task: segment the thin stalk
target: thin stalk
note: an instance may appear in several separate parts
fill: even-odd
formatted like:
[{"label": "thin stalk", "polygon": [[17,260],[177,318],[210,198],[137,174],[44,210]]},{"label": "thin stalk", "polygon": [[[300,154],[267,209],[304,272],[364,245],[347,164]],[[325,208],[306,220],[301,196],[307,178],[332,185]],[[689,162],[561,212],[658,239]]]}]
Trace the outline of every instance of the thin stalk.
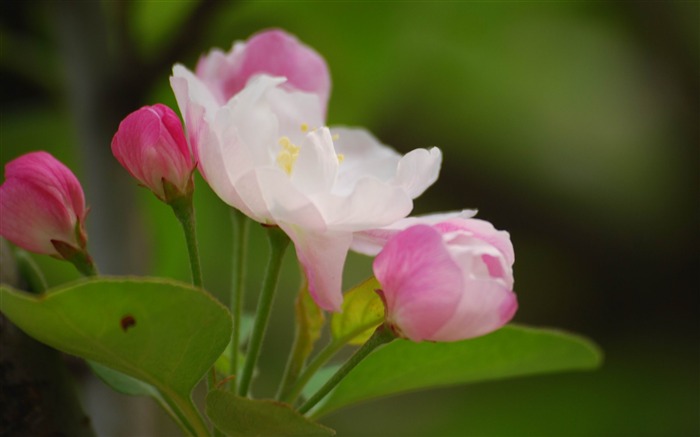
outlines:
[{"label": "thin stalk", "polygon": [[[193,285],[200,288],[203,287],[201,268],[196,231],[196,217],[195,213],[192,193],[177,198],[169,203],[182,226],[188,250]],[[196,435],[209,435],[208,429],[204,423],[198,410],[191,404],[180,405],[181,411],[189,418],[190,425],[194,427]],[[217,382],[215,366],[211,366],[207,376],[207,392],[215,389]],[[221,435],[213,425],[214,435],[216,436]],[[183,408],[189,409],[183,412]]]},{"label": "thin stalk", "polygon": [[313,375],[340,350],[345,346],[346,342],[332,341],[324,349],[319,352],[309,364],[304,369],[292,386],[287,389],[283,394],[280,400],[287,403],[291,403],[294,402]]},{"label": "thin stalk", "polygon": [[207,426],[201,414],[194,404],[191,399],[182,397],[173,393],[169,393],[165,400],[172,403],[171,407],[180,413],[187,425],[186,431],[197,437],[206,437],[211,435]]},{"label": "thin stalk", "polygon": [[[240,344],[240,331],[244,293],[244,280],[245,262],[247,250],[247,235],[250,222],[245,215],[236,209],[232,209],[232,230],[233,234],[232,269],[230,307],[233,318],[232,344],[230,356],[230,362],[229,375],[237,375],[238,369],[238,360]],[[233,390],[236,384],[231,384]]]},{"label": "thin stalk", "polygon": [[279,227],[268,227],[267,232],[270,248],[270,256],[265,275],[261,292],[259,298],[256,316],[251,336],[247,350],[245,363],[238,381],[238,394],[241,396],[247,396],[249,390],[253,372],[257,362],[270,313],[278,281],[283,257],[285,250],[289,243],[289,239]]},{"label": "thin stalk", "polygon": [[358,326],[341,337],[333,340],[322,349],[304,369],[293,384],[284,391],[280,400],[290,404],[294,402],[308,382],[319,369],[324,365],[353,338],[371,328],[377,325],[378,322]]},{"label": "thin stalk", "polygon": [[301,275],[303,279],[300,289],[295,302],[295,335],[293,343],[277,393],[276,399],[280,400],[286,395],[298,378],[306,363],[308,357],[313,350],[314,345],[320,336],[322,327],[325,322],[325,317],[322,310],[314,303],[308,291],[308,282],[302,270]]},{"label": "thin stalk", "polygon": [[321,400],[357,365],[374,350],[380,346],[389,342],[396,338],[392,331],[383,325],[380,325],[366,343],[361,346],[339,370],[310,398],[297,410],[301,414],[305,414]]},{"label": "thin stalk", "polygon": [[188,195],[177,199],[171,202],[170,205],[182,226],[186,241],[191,269],[192,275],[192,281],[195,286],[202,287],[202,278],[198,247],[196,233],[196,221],[192,196]]}]

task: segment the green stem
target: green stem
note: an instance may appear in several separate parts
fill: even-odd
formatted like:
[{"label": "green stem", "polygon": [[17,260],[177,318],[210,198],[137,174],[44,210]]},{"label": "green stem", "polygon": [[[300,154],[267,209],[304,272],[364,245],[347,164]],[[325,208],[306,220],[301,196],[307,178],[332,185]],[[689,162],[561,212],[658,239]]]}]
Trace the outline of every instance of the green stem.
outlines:
[{"label": "green stem", "polygon": [[348,332],[343,336],[336,339],[331,342],[315,356],[313,360],[307,365],[292,386],[282,393],[281,401],[292,404],[294,402],[308,382],[319,369],[325,364],[339,351],[353,339],[360,334],[373,327],[377,326],[382,321],[378,321],[360,325]]},{"label": "green stem", "polygon": [[[232,257],[232,279],[231,286],[230,307],[233,318],[233,327],[229,374],[232,375],[237,375],[238,367],[238,359],[240,344],[240,332],[244,292],[244,271],[247,248],[247,233],[250,222],[244,214],[233,208],[232,213],[233,248]],[[232,383],[231,388],[236,387]]]},{"label": "green stem", "polygon": [[383,325],[380,325],[366,343],[361,346],[339,370],[310,398],[299,408],[298,412],[303,415],[312,408],[321,400],[358,364],[376,348],[393,340],[396,338],[392,331]]},{"label": "green stem", "polygon": [[187,425],[186,431],[197,437],[206,437],[211,435],[207,426],[202,416],[199,411],[194,405],[190,398],[183,398],[176,394],[172,393],[168,393],[165,397],[166,401],[172,402],[171,408],[175,411],[178,411]]},{"label": "green stem", "polygon": [[341,349],[347,342],[333,341],[322,350],[314,358],[302,372],[292,386],[287,388],[282,394],[281,401],[288,403],[294,402],[313,375]]},{"label": "green stem", "polygon": [[[169,203],[182,226],[188,250],[192,276],[192,283],[197,287],[202,288],[203,284],[196,232],[196,217],[194,209],[193,196],[191,192],[188,194],[176,198]],[[182,412],[189,420],[191,426],[195,428],[195,435],[210,435],[207,428],[198,410],[194,407],[191,402],[184,404],[181,403],[180,407]],[[207,376],[207,388],[209,392],[216,387],[217,382],[215,366],[211,366]],[[214,426],[214,435],[220,435]]]},{"label": "green stem", "polygon": [[294,340],[277,394],[275,399],[280,400],[284,398],[297,380],[305,364],[308,357],[311,353],[314,345],[320,335],[320,330],[325,320],[322,310],[312,303],[308,290],[308,282],[303,271],[301,273],[303,279],[301,287],[295,303],[296,323]]},{"label": "green stem", "polygon": [[179,198],[171,202],[170,205],[181,224],[184,232],[188,251],[192,275],[192,281],[195,286],[202,287],[202,278],[196,233],[196,222],[192,195],[191,194]]},{"label": "green stem", "polygon": [[259,298],[255,322],[247,350],[246,359],[242,371],[238,380],[238,394],[241,396],[247,396],[251,381],[253,371],[256,365],[270,313],[285,250],[289,243],[289,239],[282,230],[275,226],[267,228],[267,233],[270,246],[270,256],[266,271],[265,277]]}]

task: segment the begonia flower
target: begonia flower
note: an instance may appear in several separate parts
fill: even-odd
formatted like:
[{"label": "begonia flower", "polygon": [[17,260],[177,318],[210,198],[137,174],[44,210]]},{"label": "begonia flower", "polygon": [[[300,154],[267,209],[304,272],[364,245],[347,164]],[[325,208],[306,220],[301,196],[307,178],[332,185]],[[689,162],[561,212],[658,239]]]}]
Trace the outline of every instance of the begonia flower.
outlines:
[{"label": "begonia flower", "polygon": [[179,117],[173,110],[161,103],[151,106],[145,106],[129,114],[120,124],[111,144],[113,154],[124,168],[143,185],[148,188],[160,199],[169,203],[175,198],[190,194],[194,188],[192,175],[195,165],[190,152]]},{"label": "begonia flower", "polygon": [[67,167],[47,152],[39,151],[22,155],[5,165],[5,181],[0,187],[0,235],[20,247],[28,251],[67,259],[77,252],[85,252],[87,238],[84,226],[88,210],[85,205],[85,197],[79,181]]},{"label": "begonia flower", "polygon": [[342,301],[341,284],[342,270],[353,232],[385,226],[407,215],[412,210],[412,201],[437,179],[442,155],[437,148],[414,150],[403,157],[380,143],[363,129],[324,128],[320,101],[317,95],[285,87],[286,79],[262,74],[252,77],[245,88],[222,105],[205,83],[182,66],[176,65],[171,80],[192,143],[198,146],[200,168],[207,181],[220,198],[258,222],[280,226],[294,242],[297,254],[307,276],[310,291],[318,305],[327,310],[339,310]]},{"label": "begonia flower", "polygon": [[[415,341],[456,341],[480,336],[500,328],[512,318],[517,309],[517,299],[513,289],[513,249],[507,232],[497,230],[489,223],[481,220],[456,217],[437,216],[424,219],[428,224],[415,224],[416,219],[404,220],[399,224],[410,226],[403,230],[398,226],[383,235],[386,241],[373,263],[374,274],[381,285],[380,294],[385,305],[386,323],[397,335]],[[379,234],[375,234],[375,243],[380,241]]]}]

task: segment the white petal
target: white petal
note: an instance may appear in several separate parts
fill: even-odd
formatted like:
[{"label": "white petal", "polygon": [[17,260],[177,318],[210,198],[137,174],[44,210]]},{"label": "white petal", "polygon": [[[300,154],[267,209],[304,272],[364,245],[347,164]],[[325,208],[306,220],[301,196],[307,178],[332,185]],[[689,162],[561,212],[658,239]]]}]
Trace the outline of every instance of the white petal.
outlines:
[{"label": "white petal", "polygon": [[421,216],[403,218],[387,226],[381,228],[366,230],[354,233],[351,249],[356,252],[371,256],[376,256],[381,250],[389,239],[400,231],[409,227],[419,224],[431,225],[457,218],[466,219],[476,216],[477,210],[463,210],[458,211],[439,213]]},{"label": "white petal", "polygon": [[[281,169],[273,167],[257,168],[253,172],[256,184],[260,191],[260,197],[263,201],[273,223],[278,224],[283,222],[290,223],[308,230],[320,232],[327,229],[325,220],[311,199],[291,184],[288,177]],[[247,183],[242,179],[239,183]]]},{"label": "white petal", "polygon": [[394,183],[404,188],[412,199],[419,196],[438,179],[442,158],[442,152],[437,148],[434,147],[429,150],[423,149],[417,149],[410,152],[403,157],[399,163]]},{"label": "white petal", "polygon": [[305,140],[300,147],[299,155],[293,167],[291,176],[291,180],[299,190],[307,194],[312,194],[331,191],[335,182],[336,177],[338,170],[338,158],[335,152],[330,132],[327,128],[322,128],[308,134]]},{"label": "white petal", "polygon": [[280,227],[287,233],[294,242],[297,256],[307,278],[310,292],[316,303],[322,308],[329,311],[340,311],[342,300],[342,273],[345,260],[352,236],[348,233],[342,232],[315,232],[285,223],[280,223]]},{"label": "white petal", "polygon": [[374,177],[365,177],[358,180],[353,190],[349,195],[343,196],[330,193],[316,195],[314,199],[321,209],[326,220],[332,228],[350,231],[355,231],[385,226],[409,214],[412,208],[412,201],[401,187],[390,185]]},{"label": "white petal", "polygon": [[302,143],[308,131],[324,126],[324,115],[322,106],[318,94],[289,90],[279,86],[267,92],[266,98],[271,110],[275,113],[278,118],[280,135],[288,136],[295,144]]},{"label": "white petal", "polygon": [[350,193],[359,179],[364,176],[372,176],[382,181],[389,181],[394,177],[401,155],[389,147],[382,144],[370,133],[363,129],[339,127],[332,127],[331,131],[334,137],[334,144],[336,153],[343,155],[343,161],[340,166],[337,183],[335,189],[335,193],[341,195]]},{"label": "white petal", "polygon": [[190,71],[180,64],[176,64],[173,68],[173,74],[170,79],[171,85],[175,94],[178,105],[183,112],[191,102],[201,106],[205,109],[207,116],[212,116],[219,106],[217,100],[206,85]]}]

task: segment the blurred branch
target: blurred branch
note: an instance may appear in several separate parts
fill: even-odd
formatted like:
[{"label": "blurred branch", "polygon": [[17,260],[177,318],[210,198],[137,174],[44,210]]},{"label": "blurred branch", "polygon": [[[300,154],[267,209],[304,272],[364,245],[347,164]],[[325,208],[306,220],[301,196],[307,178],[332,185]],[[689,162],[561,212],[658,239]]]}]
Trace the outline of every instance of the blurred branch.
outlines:
[{"label": "blurred branch", "polygon": [[[182,60],[183,56],[191,50],[197,47],[199,41],[204,34],[204,31],[208,29],[207,23],[213,18],[215,13],[224,2],[220,0],[201,0],[174,36],[170,40],[169,46],[162,51],[162,56],[148,66],[150,75],[149,77],[157,77],[164,73],[169,71],[176,62]],[[229,6],[235,2],[232,1],[226,2]]]},{"label": "blurred branch", "polygon": [[[0,411],[0,430],[2,435],[58,435],[82,437],[90,437],[94,436],[90,420],[83,412],[70,376],[59,352],[40,343],[29,337],[0,313]],[[21,277],[10,247],[4,239],[0,239],[0,282],[18,288],[28,288]]]},{"label": "blurred branch", "polygon": [[133,210],[134,189],[126,174],[113,157],[110,146],[112,137],[122,117],[139,104],[140,95],[135,95],[127,86],[131,66],[118,61],[111,43],[101,2],[62,2],[48,4],[54,24],[60,54],[65,69],[66,93],[75,122],[86,175],[84,187],[92,211],[88,223],[91,251],[102,271],[111,274],[137,273],[140,265],[136,226],[129,221],[129,211]]},{"label": "blurred branch", "polygon": [[0,31],[1,48],[0,53],[0,64],[3,68],[29,80],[51,94],[56,94],[60,86],[55,74],[55,62],[47,48],[42,46],[41,42],[32,36],[19,34],[3,27]]},{"label": "blurred branch", "polygon": [[[123,73],[125,89],[129,89],[129,94],[139,100],[131,107],[134,108],[140,104],[154,83],[163,77],[169,75],[170,70],[175,63],[182,60],[188,53],[198,48],[200,40],[208,28],[207,25],[224,2],[220,0],[201,0],[189,15],[185,21],[170,38],[167,46],[160,51],[161,55],[149,61],[139,57],[135,46],[135,42],[130,36],[128,24],[132,10],[130,1],[119,1],[116,6],[117,38],[119,44],[118,53],[121,57],[120,65],[128,66]],[[229,6],[235,2],[230,1],[225,3]]]}]

